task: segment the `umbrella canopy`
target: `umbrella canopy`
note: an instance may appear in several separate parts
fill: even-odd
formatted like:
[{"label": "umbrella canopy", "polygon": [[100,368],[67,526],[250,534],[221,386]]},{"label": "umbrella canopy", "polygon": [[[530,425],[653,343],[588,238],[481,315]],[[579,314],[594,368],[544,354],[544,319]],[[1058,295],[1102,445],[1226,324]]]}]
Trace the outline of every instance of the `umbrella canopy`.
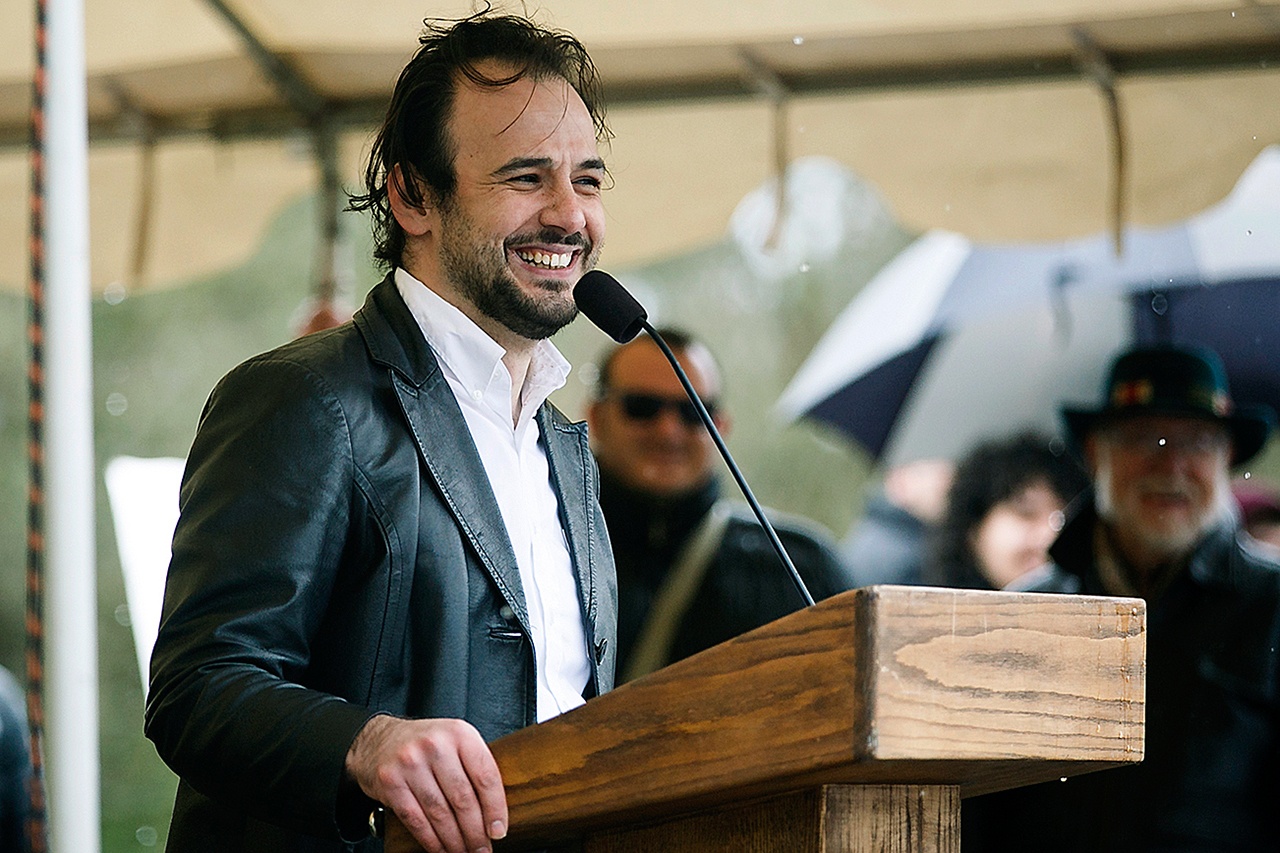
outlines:
[{"label": "umbrella canopy", "polygon": [[807,416],[836,426],[874,457],[891,463],[929,456],[960,456],[977,440],[1028,425],[1058,432],[1057,411],[1062,402],[1096,402],[1108,364],[1119,350],[1133,343],[1194,342],[1210,346],[1222,355],[1238,399],[1280,407],[1280,323],[1280,167],[1280,146],[1272,146],[1248,168],[1227,200],[1179,225],[1160,229],[1127,229],[1124,254],[1117,259],[1106,236],[1046,245],[979,245],[951,232],[931,232],[915,242],[883,269],[836,320],[779,399],[779,407],[788,417]]}]

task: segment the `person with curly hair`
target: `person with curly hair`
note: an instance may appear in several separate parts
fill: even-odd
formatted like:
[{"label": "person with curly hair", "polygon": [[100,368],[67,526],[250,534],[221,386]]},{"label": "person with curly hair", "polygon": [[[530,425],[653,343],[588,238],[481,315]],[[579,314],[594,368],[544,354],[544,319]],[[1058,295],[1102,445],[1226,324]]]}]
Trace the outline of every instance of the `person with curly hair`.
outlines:
[{"label": "person with curly hair", "polygon": [[959,464],[948,494],[946,508],[934,532],[922,579],[928,585],[981,589],[1004,589],[1048,563],[1048,548],[1062,528],[1066,506],[1089,485],[1084,469],[1068,452],[1063,442],[1035,432],[1024,432],[1010,437],[986,441],[973,448]]}]

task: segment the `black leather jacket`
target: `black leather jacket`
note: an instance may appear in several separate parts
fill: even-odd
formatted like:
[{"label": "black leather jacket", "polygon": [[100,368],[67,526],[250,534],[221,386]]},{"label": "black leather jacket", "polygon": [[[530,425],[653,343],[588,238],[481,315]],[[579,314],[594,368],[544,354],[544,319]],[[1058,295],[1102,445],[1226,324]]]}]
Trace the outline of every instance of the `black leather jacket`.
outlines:
[{"label": "black leather jacket", "polygon": [[[1272,851],[1280,844],[1280,602],[1280,566],[1232,527],[1226,524],[1207,535],[1194,551],[1187,567],[1158,598],[1148,601],[1145,756],[1141,764],[964,801],[962,849],[976,853],[1010,850],[1136,853],[1144,851]],[[1103,595],[1092,544],[1097,515],[1086,505],[1063,531],[1049,553],[1059,568],[1039,586],[1039,590]]]},{"label": "black leather jacket", "polygon": [[[527,612],[516,563],[493,493],[456,401],[419,329],[388,278],[374,289],[353,322],[253,358],[227,374],[209,398],[188,460],[146,712],[146,730],[164,761],[181,777],[168,849],[184,851],[376,850],[363,825],[371,804],[343,775],[344,756],[358,731],[373,713],[468,719],[488,741],[536,722],[536,679]],[[617,585],[584,427],[547,405],[537,414],[575,570],[593,668],[592,692],[613,687]]]}]

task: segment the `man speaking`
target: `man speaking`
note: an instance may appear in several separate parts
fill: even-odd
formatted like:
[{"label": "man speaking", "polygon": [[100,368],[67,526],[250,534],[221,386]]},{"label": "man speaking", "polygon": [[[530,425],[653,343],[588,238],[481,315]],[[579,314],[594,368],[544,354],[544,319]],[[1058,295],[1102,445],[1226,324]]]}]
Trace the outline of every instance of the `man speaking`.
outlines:
[{"label": "man speaking", "polygon": [[210,396],[188,459],[146,714],[146,732],[180,780],[168,848],[185,852],[380,850],[370,831],[379,806],[392,811],[427,851],[485,851],[508,830],[501,776],[485,742],[577,706],[613,686],[616,584],[585,433],[546,401],[565,381],[569,366],[546,338],[576,316],[571,287],[595,264],[604,234],[600,141],[607,136],[595,67],[579,41],[516,17],[482,14],[449,26],[430,26],[398,81],[366,172],[366,191],[352,205],[373,215],[378,258],[390,271],[350,322],[251,359],[227,374]]}]

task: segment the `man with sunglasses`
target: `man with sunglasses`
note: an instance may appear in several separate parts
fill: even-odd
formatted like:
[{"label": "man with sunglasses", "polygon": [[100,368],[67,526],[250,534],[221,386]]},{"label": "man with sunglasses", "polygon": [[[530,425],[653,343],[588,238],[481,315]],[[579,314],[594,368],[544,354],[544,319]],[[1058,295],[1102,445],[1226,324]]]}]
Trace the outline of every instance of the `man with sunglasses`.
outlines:
[{"label": "man with sunglasses", "polygon": [[[651,340],[643,336],[608,353],[600,367],[596,393],[587,414],[592,446],[601,471],[601,502],[614,552],[619,585],[618,680],[632,679],[772,621],[804,605],[760,525],[742,503],[721,499],[716,447],[663,353]],[[777,533],[816,600],[850,587],[828,536],[811,523],[770,513]],[[720,403],[722,388],[719,369],[709,349],[683,331],[665,328],[659,332],[669,344],[723,435],[729,432],[730,420]]]}]

